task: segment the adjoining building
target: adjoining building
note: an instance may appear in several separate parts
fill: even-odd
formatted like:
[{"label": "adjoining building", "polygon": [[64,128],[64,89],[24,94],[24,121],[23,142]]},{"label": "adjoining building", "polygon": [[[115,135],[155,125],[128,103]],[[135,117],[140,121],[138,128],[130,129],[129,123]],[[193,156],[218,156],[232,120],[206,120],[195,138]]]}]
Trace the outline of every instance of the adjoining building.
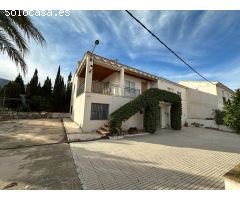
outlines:
[{"label": "adjoining building", "polygon": [[[78,64],[73,80],[70,114],[71,119],[79,125],[83,132],[92,132],[97,130],[108,122],[108,116],[114,111],[130,101],[145,91],[150,88],[157,88],[178,94],[182,100],[182,124],[188,121],[189,118],[196,118],[201,119],[212,118],[212,109],[222,109],[223,105],[223,101],[227,101],[234,92],[230,89],[219,82],[215,82],[211,85],[205,82],[189,81],[183,81],[179,84],[171,81],[120,63],[97,55],[86,52],[83,58]],[[159,102],[158,117],[156,123],[158,128],[170,128],[170,112],[171,104],[168,102]],[[122,128],[123,130],[127,130],[131,127],[135,127],[139,129],[143,129],[143,112],[139,112],[123,123]]]}]

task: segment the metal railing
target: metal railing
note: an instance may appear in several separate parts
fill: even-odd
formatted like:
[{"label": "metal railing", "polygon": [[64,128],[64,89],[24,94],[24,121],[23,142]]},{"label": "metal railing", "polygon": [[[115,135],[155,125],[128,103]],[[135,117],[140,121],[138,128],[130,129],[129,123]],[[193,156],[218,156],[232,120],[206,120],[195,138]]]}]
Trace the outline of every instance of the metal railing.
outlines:
[{"label": "metal railing", "polygon": [[77,90],[77,96],[78,96],[84,92],[85,84],[84,83],[78,87]]},{"label": "metal railing", "polygon": [[[121,94],[122,87],[119,85],[111,84],[107,82],[103,82],[93,81],[92,84],[91,92],[96,93],[104,94],[109,95],[118,96],[135,97],[139,95],[140,93],[140,89],[131,88],[127,87],[124,87],[123,94]],[[83,83],[79,88],[78,86],[77,92],[77,96],[78,96],[84,92],[84,88],[85,84]]]},{"label": "metal railing", "polygon": [[124,96],[135,97],[139,95],[140,95],[140,89],[138,89],[132,88],[126,87],[124,89]]},{"label": "metal railing", "polygon": [[121,95],[121,87],[117,85],[106,83],[108,82],[92,82],[92,89],[91,91],[95,93],[105,94],[119,96]]}]

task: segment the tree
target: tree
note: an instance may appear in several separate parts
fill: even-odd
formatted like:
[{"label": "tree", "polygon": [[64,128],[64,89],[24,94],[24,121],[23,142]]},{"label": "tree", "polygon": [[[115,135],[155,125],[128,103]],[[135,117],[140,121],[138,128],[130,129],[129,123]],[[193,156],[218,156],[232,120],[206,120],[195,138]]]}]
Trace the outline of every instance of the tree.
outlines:
[{"label": "tree", "polygon": [[51,79],[48,77],[47,77],[43,85],[41,90],[43,91],[41,92],[43,97],[50,98],[52,94],[52,86]]},{"label": "tree", "polygon": [[20,91],[21,94],[25,94],[25,88],[23,80],[21,74],[20,76],[20,72],[19,74],[16,78],[15,81],[18,85],[19,84],[21,90]]},{"label": "tree", "polygon": [[5,95],[6,99],[5,103],[6,107],[10,108],[14,110],[16,110],[20,105],[21,104],[20,99],[21,88],[18,83],[15,82],[15,81],[11,81],[6,85],[4,86],[3,90],[5,90]]},{"label": "tree", "polygon": [[232,97],[232,100],[227,102],[226,103],[224,108],[225,114],[224,120],[225,124],[231,128],[236,131],[236,133],[240,134],[240,100],[240,89],[237,89],[235,93]]},{"label": "tree", "polygon": [[52,107],[53,111],[58,112],[63,112],[65,109],[65,89],[64,80],[60,73],[60,66],[59,66],[55,81],[54,88],[53,87],[52,103]]},{"label": "tree", "polygon": [[[17,66],[20,65],[21,69],[25,75],[27,68],[27,66],[24,57],[29,51],[28,45],[26,39],[23,37],[26,35],[29,41],[31,37],[32,38],[38,43],[42,45],[46,44],[46,42],[44,38],[37,28],[34,26],[29,16],[23,16],[25,15],[23,10],[14,11],[0,10],[0,50],[2,53],[6,53],[12,61],[14,61]],[[14,15],[11,14],[14,12]]]},{"label": "tree", "polygon": [[27,85],[27,87],[26,92],[29,104],[32,111],[42,111],[44,108],[45,103],[43,98],[41,96],[41,86],[38,80],[38,71],[39,70],[35,69],[33,76],[30,81]]},{"label": "tree", "polygon": [[39,82],[37,86],[37,90],[35,94],[35,95],[42,96],[42,92],[41,83]]},{"label": "tree", "polygon": [[70,108],[71,95],[72,89],[72,81],[71,83],[72,78],[72,74],[70,73],[68,77],[67,87],[66,92],[66,106],[65,111],[68,112],[69,112]]},{"label": "tree", "polygon": [[46,111],[52,110],[51,109],[51,105],[52,91],[52,87],[51,78],[50,80],[48,76],[44,83],[41,89],[41,92],[42,100],[44,104],[43,106],[42,104],[42,109]]},{"label": "tree", "polygon": [[33,76],[29,83],[27,84],[26,93],[28,97],[33,97],[31,96],[37,95],[38,91],[38,71],[36,68]]}]

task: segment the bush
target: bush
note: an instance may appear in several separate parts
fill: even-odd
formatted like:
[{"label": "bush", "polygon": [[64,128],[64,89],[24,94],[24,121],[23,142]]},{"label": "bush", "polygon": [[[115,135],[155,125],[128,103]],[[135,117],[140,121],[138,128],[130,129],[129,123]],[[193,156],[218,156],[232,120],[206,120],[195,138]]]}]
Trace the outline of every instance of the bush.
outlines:
[{"label": "bush", "polygon": [[224,109],[225,113],[224,120],[225,124],[231,128],[236,131],[236,133],[240,134],[240,90],[238,89],[237,89],[235,94],[232,97],[232,101],[227,102],[225,105]]},{"label": "bush", "polygon": [[110,133],[112,135],[116,135],[120,134],[122,122],[128,120],[132,116],[143,109],[144,109],[144,129],[146,132],[153,133],[156,131],[156,116],[157,109],[159,105],[159,101],[163,101],[172,103],[171,108],[171,125],[173,129],[177,130],[181,130],[181,120],[182,110],[181,97],[177,94],[156,88],[151,88],[146,91],[128,103],[124,105],[115,111],[111,114],[109,119]]},{"label": "bush", "polygon": [[224,120],[225,112],[217,109],[215,110],[213,110],[214,115],[214,119],[217,125],[223,125],[224,124]]}]

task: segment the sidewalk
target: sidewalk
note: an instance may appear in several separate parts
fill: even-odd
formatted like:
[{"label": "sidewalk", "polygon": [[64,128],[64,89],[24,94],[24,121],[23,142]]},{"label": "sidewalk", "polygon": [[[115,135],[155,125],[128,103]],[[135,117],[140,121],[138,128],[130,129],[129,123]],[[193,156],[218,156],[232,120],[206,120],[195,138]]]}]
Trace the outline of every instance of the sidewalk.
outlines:
[{"label": "sidewalk", "polygon": [[81,129],[80,129],[78,125],[69,118],[63,118],[63,124],[66,132],[67,138],[69,142],[84,141],[89,141],[93,140],[102,139],[100,138],[104,137],[97,133],[83,133]]}]

